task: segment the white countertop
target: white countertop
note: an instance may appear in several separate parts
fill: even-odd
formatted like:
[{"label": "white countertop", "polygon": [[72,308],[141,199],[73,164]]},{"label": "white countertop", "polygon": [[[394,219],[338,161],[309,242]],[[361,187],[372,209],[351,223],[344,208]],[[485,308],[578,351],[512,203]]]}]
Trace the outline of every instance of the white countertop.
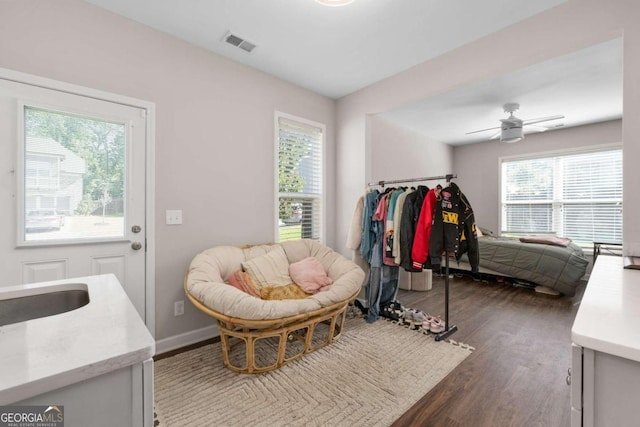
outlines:
[{"label": "white countertop", "polygon": [[598,351],[640,362],[640,270],[622,269],[623,257],[600,255],[597,260],[589,280],[572,328],[572,339],[575,344]]},{"label": "white countertop", "polygon": [[68,312],[0,327],[0,405],[6,405],[147,360],[153,356],[155,351],[155,342],[124,290],[114,275],[100,275],[52,282],[0,288],[0,298],[5,299],[9,294],[34,293],[36,289],[49,289],[53,286],[82,283],[88,286],[90,302],[85,306]]}]

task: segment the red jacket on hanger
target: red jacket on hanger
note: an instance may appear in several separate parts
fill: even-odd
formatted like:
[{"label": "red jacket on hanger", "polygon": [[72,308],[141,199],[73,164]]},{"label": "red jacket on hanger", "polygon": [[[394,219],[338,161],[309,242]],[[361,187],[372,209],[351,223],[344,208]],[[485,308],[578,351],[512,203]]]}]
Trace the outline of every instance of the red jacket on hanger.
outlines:
[{"label": "red jacket on hanger", "polygon": [[423,266],[428,259],[429,253],[429,244],[434,215],[437,199],[437,193],[442,187],[438,186],[435,188],[430,190],[425,197],[423,203],[420,213],[413,244],[411,257],[414,269],[421,270]]}]

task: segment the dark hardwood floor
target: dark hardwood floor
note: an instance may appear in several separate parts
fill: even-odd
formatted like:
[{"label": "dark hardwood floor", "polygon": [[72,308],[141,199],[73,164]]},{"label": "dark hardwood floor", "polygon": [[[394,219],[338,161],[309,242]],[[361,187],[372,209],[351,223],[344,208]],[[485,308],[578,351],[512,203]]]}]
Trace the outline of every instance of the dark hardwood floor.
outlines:
[{"label": "dark hardwood floor", "polygon": [[[571,328],[585,284],[581,284],[574,298],[544,295],[533,290],[493,281],[477,282],[468,277],[454,277],[450,282],[450,322],[459,328],[450,338],[473,346],[477,350],[392,425],[396,427],[417,426],[570,426],[570,388],[566,383],[567,370],[571,363]],[[434,278],[433,289],[427,292],[399,290],[398,299],[404,306],[422,310],[433,315],[444,315],[444,278]]]}]

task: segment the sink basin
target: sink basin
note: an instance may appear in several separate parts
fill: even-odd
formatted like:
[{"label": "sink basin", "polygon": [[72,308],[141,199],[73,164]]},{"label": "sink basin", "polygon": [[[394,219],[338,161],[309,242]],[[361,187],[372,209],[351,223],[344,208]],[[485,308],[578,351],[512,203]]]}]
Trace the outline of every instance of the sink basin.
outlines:
[{"label": "sink basin", "polygon": [[2,292],[0,287],[0,327],[6,325],[34,319],[56,315],[74,310],[89,304],[89,293],[86,284],[64,284],[62,285],[54,285],[44,288],[27,288],[17,292]]}]

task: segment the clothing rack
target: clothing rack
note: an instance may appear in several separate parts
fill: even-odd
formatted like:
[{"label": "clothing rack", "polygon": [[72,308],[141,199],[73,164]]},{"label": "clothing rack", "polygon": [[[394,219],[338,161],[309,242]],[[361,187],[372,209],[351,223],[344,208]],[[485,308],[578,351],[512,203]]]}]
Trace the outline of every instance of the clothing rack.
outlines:
[{"label": "clothing rack", "polygon": [[[445,251],[446,255],[445,256],[445,329],[434,337],[436,341],[444,340],[457,331],[457,325],[450,325],[449,318],[449,271],[450,267],[449,260],[449,253]],[[378,185],[383,187],[387,184],[405,183],[410,182],[430,181],[446,179],[446,182],[449,183],[453,179],[458,177],[454,174],[446,174],[446,175],[430,177],[413,178],[394,180],[385,180],[371,183],[367,183],[369,187]]]},{"label": "clothing rack", "polygon": [[445,179],[448,184],[452,179],[457,178],[457,175],[451,174],[446,175],[430,177],[414,178],[395,180],[386,180],[375,182],[369,183],[366,185],[371,186],[369,187],[378,185],[383,187],[387,184],[405,183],[412,182],[429,181]]}]

